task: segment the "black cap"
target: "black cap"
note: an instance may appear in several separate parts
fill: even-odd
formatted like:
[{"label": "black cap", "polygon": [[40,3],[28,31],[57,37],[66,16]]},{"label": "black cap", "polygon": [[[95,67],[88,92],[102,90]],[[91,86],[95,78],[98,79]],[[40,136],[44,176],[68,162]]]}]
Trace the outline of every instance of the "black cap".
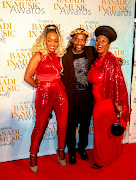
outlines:
[{"label": "black cap", "polygon": [[115,31],[112,27],[108,26],[102,26],[98,27],[95,31],[95,36],[98,37],[99,35],[103,35],[107,37],[108,38],[110,43],[114,41],[115,39],[116,41],[117,35]]}]

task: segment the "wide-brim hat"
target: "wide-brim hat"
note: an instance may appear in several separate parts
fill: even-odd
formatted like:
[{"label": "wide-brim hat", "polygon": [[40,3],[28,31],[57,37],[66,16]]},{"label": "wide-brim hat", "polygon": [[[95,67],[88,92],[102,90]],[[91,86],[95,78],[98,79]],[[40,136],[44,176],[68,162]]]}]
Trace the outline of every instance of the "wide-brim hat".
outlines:
[{"label": "wide-brim hat", "polygon": [[108,38],[110,43],[116,40],[117,36],[117,34],[113,28],[109,26],[102,26],[98,27],[95,31],[95,36],[98,37],[99,35],[103,35],[107,37]]}]

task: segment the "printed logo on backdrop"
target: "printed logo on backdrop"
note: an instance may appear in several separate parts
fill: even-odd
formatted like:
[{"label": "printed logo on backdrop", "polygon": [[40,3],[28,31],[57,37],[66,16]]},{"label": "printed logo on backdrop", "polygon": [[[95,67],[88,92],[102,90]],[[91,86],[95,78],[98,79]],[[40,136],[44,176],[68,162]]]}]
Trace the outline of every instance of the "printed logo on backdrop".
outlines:
[{"label": "printed logo on backdrop", "polygon": [[19,91],[19,86],[16,81],[16,78],[10,78],[7,76],[0,76],[0,97],[5,97],[9,98],[10,97],[12,92]]},{"label": "printed logo on backdrop", "polygon": [[10,52],[9,55],[9,59],[7,61],[7,66],[13,69],[14,70],[22,70],[26,69],[27,66],[30,59],[32,55],[30,51],[30,49],[16,49],[16,51],[14,52]]},{"label": "printed logo on backdrop", "polygon": [[7,21],[5,21],[2,19],[0,19],[0,43],[5,43],[7,38],[14,37],[16,36],[16,33],[12,23]]},{"label": "printed logo on backdrop", "polygon": [[[38,23],[32,23],[32,27],[30,31],[29,32],[29,37],[37,37],[42,33],[45,26],[49,24],[53,24],[53,21],[52,20],[50,21],[39,20]],[[55,24],[58,28],[60,31],[60,24]]]},{"label": "printed logo on backdrop", "polygon": [[129,9],[128,5],[127,0],[100,0],[100,3],[98,7],[99,8],[99,12],[103,12],[104,16],[132,16],[132,12]]},{"label": "printed logo on backdrop", "polygon": [[[34,102],[27,101],[29,102],[21,102],[17,105],[14,105],[13,110],[11,113],[11,116],[12,120],[17,120],[19,122],[25,122],[23,123],[30,121],[35,121],[36,115],[35,107],[34,106]],[[57,139],[57,125],[56,120],[54,121],[51,119],[49,122],[48,126],[45,131],[43,138],[43,140],[52,140]]]},{"label": "printed logo on backdrop", "polygon": [[94,47],[95,43],[95,38],[96,40],[94,33],[95,29],[100,26],[99,22],[97,21],[85,21],[85,24],[80,24],[80,28],[82,28],[86,30],[89,34],[89,38],[87,39],[89,43],[90,47],[91,46],[93,45]]},{"label": "printed logo on backdrop", "polygon": [[11,127],[2,127],[4,128],[0,128],[0,146],[14,146],[17,141],[21,141],[23,140],[23,136],[20,132],[20,129],[14,129]]},{"label": "printed logo on backdrop", "polygon": [[134,66],[136,66],[136,60],[134,60]]},{"label": "printed logo on backdrop", "polygon": [[56,0],[56,2],[54,4],[54,10],[59,12],[62,15],[91,15],[91,9],[88,9],[88,5],[86,1],[87,0]]},{"label": "printed logo on backdrop", "polygon": [[46,140],[44,141],[49,140],[57,140],[58,139],[57,132],[57,125],[55,121],[54,123],[50,124],[48,124],[48,126],[45,131],[43,138],[43,141]]},{"label": "printed logo on backdrop", "polygon": [[110,50],[116,57],[124,59],[123,60],[123,64],[121,65],[129,65],[129,60],[126,59],[125,50],[118,49],[118,47],[111,47]]},{"label": "printed logo on backdrop", "polygon": [[[86,44],[90,46],[94,46],[95,44],[95,38],[96,40],[94,33],[95,29],[100,26],[99,22],[97,21],[85,21],[85,23],[83,24],[79,24],[79,28],[83,28],[84,29],[89,33],[89,37],[87,39],[87,43]],[[72,37],[68,36],[65,38],[69,41],[71,38]]]},{"label": "printed logo on backdrop", "polygon": [[22,14],[45,14],[45,8],[41,8],[40,5],[40,4],[39,0],[2,0],[1,5],[3,9],[9,9],[10,14],[11,13]]},{"label": "printed logo on backdrop", "polygon": [[33,121],[35,121],[36,111],[35,112],[34,102],[33,102],[27,101],[29,102],[21,102],[17,105],[14,105],[13,107],[13,111],[11,113],[12,120],[16,120],[20,122]]},{"label": "printed logo on backdrop", "polygon": [[134,98],[133,101],[133,103],[136,103],[136,98]]}]

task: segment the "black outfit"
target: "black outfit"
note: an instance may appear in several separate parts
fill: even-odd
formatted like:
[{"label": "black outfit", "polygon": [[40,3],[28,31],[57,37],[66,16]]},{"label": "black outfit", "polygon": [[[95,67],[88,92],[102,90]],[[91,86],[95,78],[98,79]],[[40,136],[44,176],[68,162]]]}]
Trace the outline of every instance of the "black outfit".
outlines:
[{"label": "black outfit", "polygon": [[84,53],[80,54],[73,54],[71,45],[67,50],[67,53],[63,56],[62,60],[64,69],[62,80],[65,86],[66,92],[68,97],[69,105],[68,121],[66,143],[68,147],[68,151],[70,155],[75,155],[76,151],[75,147],[76,145],[76,140],[75,135],[77,125],[78,127],[78,123],[80,124],[79,133],[79,137],[78,150],[80,151],[85,150],[85,149],[88,144],[88,139],[89,127],[92,113],[93,105],[93,99],[91,86],[92,85],[87,82],[87,75],[92,63],[94,62],[94,51],[95,53],[94,47],[89,46],[85,46]]}]

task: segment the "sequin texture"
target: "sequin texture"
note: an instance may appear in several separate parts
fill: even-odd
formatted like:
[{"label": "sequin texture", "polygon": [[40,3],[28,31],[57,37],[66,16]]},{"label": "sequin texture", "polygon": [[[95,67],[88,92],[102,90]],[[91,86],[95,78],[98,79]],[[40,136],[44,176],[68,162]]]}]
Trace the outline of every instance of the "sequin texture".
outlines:
[{"label": "sequin texture", "polygon": [[114,104],[114,100],[116,100],[123,108],[122,118],[120,118],[120,122],[124,125],[125,128],[126,124],[126,121],[128,121],[129,112],[128,109],[128,96],[123,76],[120,65],[119,66],[118,60],[112,53],[108,52],[107,54],[98,59],[96,59],[88,73],[88,81],[92,83],[92,88],[95,101],[93,109],[93,116],[94,138],[94,157],[95,161],[94,163],[100,166],[106,166],[110,164],[116,159],[118,158],[122,151],[122,140],[123,136],[114,136],[111,132],[111,125],[117,122],[117,114],[115,110]]},{"label": "sequin texture", "polygon": [[[40,78],[42,73],[42,77],[38,88],[37,88],[35,101],[36,117],[35,127],[34,128],[31,137],[31,141],[30,152],[36,154],[39,150],[39,145],[48,122],[48,118],[51,111],[53,107],[53,109],[55,113],[57,122],[58,145],[59,148],[64,148],[65,144],[66,132],[67,123],[68,109],[68,101],[64,86],[60,78],[58,78],[58,72],[62,71],[61,70],[61,66],[60,63],[59,58],[54,55],[56,54],[50,54],[52,61],[51,63],[51,59],[47,56],[41,59],[41,61],[38,67],[37,66],[36,74],[38,74]],[[48,76],[49,78],[51,80],[48,80]],[[49,77],[51,76],[52,78]]]},{"label": "sequin texture", "polygon": [[[110,99],[114,100],[119,103],[118,104],[122,106],[123,110],[122,117],[125,122],[129,121],[129,110],[128,99],[128,95],[127,90],[122,72],[121,67],[119,63],[117,58],[110,52],[107,53],[107,54],[103,56],[99,59],[96,59],[93,65],[97,68],[98,71],[104,79],[103,86],[103,99]],[[90,81],[89,79],[89,75],[88,78],[89,82]]]}]

